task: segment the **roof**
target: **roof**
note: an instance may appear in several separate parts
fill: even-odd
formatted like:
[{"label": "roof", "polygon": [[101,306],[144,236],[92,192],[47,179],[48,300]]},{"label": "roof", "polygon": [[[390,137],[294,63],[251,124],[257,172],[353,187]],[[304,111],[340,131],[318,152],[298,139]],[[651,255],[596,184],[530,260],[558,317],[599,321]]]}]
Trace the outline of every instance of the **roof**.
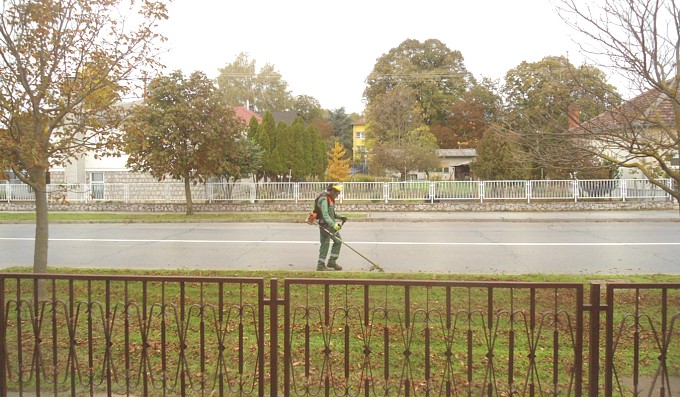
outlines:
[{"label": "roof", "polygon": [[472,148],[466,149],[438,149],[436,154],[440,157],[454,158],[455,157],[477,157],[476,149]]},{"label": "roof", "polygon": [[278,112],[271,112],[272,115],[276,123],[283,122],[288,125],[292,125],[292,124],[296,118],[300,115],[298,112],[294,111],[282,111]]},{"label": "roof", "polygon": [[673,100],[667,94],[654,89],[652,89],[626,102],[616,109],[605,112],[588,121],[581,124],[580,128],[597,131],[608,131],[620,129],[632,124],[652,124],[663,125],[667,127],[675,127],[675,112],[673,108]]},{"label": "roof", "polygon": [[352,122],[352,125],[362,125],[366,124],[366,123],[363,117],[356,120],[357,121]]},{"label": "roof", "polygon": [[252,117],[253,116],[255,116],[258,121],[258,123],[262,123],[262,118],[259,114],[244,107],[235,107],[234,110],[237,117],[241,119],[247,124],[249,124]]}]

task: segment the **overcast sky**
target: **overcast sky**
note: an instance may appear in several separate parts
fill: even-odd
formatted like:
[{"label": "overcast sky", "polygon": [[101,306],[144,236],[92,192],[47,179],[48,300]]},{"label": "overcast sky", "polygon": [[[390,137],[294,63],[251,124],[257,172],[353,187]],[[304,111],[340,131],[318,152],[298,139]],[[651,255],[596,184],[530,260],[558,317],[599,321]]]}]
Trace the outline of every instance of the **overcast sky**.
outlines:
[{"label": "overcast sky", "polygon": [[323,108],[332,109],[344,107],[347,113],[364,111],[362,96],[366,79],[378,58],[407,39],[419,40],[438,39],[450,49],[461,51],[466,68],[478,78],[487,77],[498,79],[523,61],[536,62],[547,56],[568,56],[572,64],[579,65],[583,60],[571,38],[572,32],[557,15],[552,0],[478,0],[474,1],[432,0],[409,1],[357,0],[332,1],[320,0],[283,1],[279,0],[241,1],[211,0],[174,0],[169,9],[169,20],[160,25],[169,42],[164,43],[168,51],[162,59],[169,71],[180,69],[186,74],[199,70],[214,78],[220,68],[234,61],[239,52],[247,52],[258,70],[267,63],[273,64],[293,95],[308,95],[317,99]]}]

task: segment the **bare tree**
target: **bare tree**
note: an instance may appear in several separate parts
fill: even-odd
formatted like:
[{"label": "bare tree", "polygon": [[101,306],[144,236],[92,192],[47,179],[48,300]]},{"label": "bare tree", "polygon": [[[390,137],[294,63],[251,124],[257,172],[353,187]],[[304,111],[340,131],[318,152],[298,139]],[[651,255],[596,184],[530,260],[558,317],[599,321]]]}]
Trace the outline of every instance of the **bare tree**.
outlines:
[{"label": "bare tree", "polygon": [[0,170],[10,169],[35,191],[36,219],[36,234],[34,254],[34,272],[46,273],[48,254],[48,234],[47,171],[53,166],[66,164],[73,158],[90,151],[100,154],[107,151],[115,151],[119,136],[115,127],[121,120],[120,100],[138,84],[142,85],[144,71],[157,66],[158,50],[154,43],[159,37],[155,31],[158,21],[168,17],[164,0],[4,0],[1,5],[0,24]]},{"label": "bare tree", "polygon": [[[559,0],[558,10],[562,19],[584,38],[580,43],[581,50],[590,61],[623,78],[629,89],[634,89],[638,95],[633,99],[620,105],[613,105],[604,113],[580,125],[576,131],[580,139],[586,139],[593,144],[583,146],[603,159],[619,167],[638,170],[654,184],[658,186],[680,202],[680,171],[672,165],[672,158],[677,157],[680,149],[679,129],[680,125],[680,98],[678,91],[680,72],[680,11],[675,0],[656,1],[642,0],[605,0],[587,3],[580,0]],[[669,178],[675,183],[670,184],[665,181]]]}]

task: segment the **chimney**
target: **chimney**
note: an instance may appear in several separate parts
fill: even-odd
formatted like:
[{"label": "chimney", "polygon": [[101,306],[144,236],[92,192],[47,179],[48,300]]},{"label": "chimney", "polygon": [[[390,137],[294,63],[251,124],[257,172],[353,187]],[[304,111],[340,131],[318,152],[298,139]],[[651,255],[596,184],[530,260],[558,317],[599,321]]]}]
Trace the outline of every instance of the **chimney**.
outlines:
[{"label": "chimney", "polygon": [[570,106],[568,109],[568,131],[579,127],[580,125],[580,108],[576,106]]}]

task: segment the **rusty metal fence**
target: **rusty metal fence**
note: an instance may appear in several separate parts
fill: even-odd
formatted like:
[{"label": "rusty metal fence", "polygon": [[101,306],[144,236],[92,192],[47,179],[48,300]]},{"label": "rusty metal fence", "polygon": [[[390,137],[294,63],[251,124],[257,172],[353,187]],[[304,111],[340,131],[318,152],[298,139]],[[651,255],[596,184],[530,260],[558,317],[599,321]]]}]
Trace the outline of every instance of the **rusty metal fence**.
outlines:
[{"label": "rusty metal fence", "polygon": [[680,378],[680,284],[598,283],[531,283],[525,282],[320,279],[272,279],[267,286],[264,279],[256,278],[0,274],[0,396],[157,396],[515,396],[634,396],[670,396],[680,393],[676,383]]}]

